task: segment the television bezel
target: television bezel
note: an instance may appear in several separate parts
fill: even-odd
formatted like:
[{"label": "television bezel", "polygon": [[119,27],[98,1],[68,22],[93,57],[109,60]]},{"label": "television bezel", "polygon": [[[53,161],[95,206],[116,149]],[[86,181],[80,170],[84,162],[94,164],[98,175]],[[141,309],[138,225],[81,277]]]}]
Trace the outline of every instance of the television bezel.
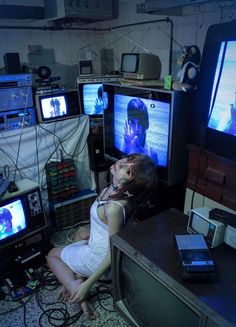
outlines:
[{"label": "television bezel", "polygon": [[92,114],[90,115],[85,113],[84,104],[84,92],[83,92],[85,84],[86,85],[91,85],[98,84],[103,85],[104,83],[105,82],[101,79],[102,80],[89,80],[89,78],[86,82],[86,80],[80,82],[79,81],[77,85],[79,97],[80,109],[80,114],[85,115],[86,115],[91,119],[98,119],[102,120],[103,116],[103,112],[102,114]]},{"label": "television bezel", "polygon": [[150,276],[155,279],[158,283],[167,288],[168,291],[174,295],[199,318],[199,323],[202,319],[202,315],[193,304],[178,294],[176,292],[174,289],[170,288],[169,284],[176,285],[175,280],[160,269],[152,262],[146,257],[145,257],[135,248],[119,235],[122,232],[112,235],[110,242],[112,262],[111,268],[112,270],[112,280],[114,292],[113,297],[114,306],[124,319],[134,327],[138,327],[140,326],[136,319],[132,314],[127,306],[124,301],[120,281],[120,274],[122,257],[125,256],[127,257],[136,264],[142,269]]},{"label": "television bezel", "polygon": [[[55,95],[52,95],[39,98],[40,104],[42,115],[43,120],[48,121],[46,120],[57,119],[62,118],[68,115],[68,105],[67,103],[65,94],[60,94]],[[58,98],[62,98],[65,105],[65,112],[64,114],[60,114],[56,116],[57,115],[50,117],[45,117],[45,114],[49,112],[46,112],[45,113],[45,108],[46,106],[44,100],[47,100],[51,102],[51,100],[58,100]],[[48,109],[46,110],[47,111],[48,111]]]},{"label": "television bezel", "polygon": [[[19,232],[1,240],[0,241],[0,255],[4,255],[5,251],[11,246],[17,243],[22,241],[30,236],[38,233],[43,230],[46,226],[46,222],[44,214],[42,201],[40,192],[38,187],[27,190],[27,191],[17,194],[0,200],[0,207],[10,204],[15,201],[20,200],[22,205],[25,217],[26,227]],[[42,212],[40,212],[38,216],[32,216],[29,205],[27,196],[35,192],[39,193],[38,194],[38,200],[41,206]],[[37,222],[37,225],[34,224]]]},{"label": "television bezel", "polygon": [[[132,53],[122,53],[121,60],[121,73],[123,73],[123,77],[126,79],[151,80],[159,80],[161,76],[161,72],[162,66],[159,56],[153,53],[149,52],[134,53],[130,52]],[[122,67],[125,56],[136,56],[136,64],[135,71],[124,70]]]},{"label": "television bezel", "polygon": [[5,247],[7,245],[12,243],[15,239],[19,239],[29,232],[28,222],[27,217],[27,211],[21,198],[17,197],[16,198],[5,200],[7,201],[0,202],[0,208],[4,207],[13,203],[17,201],[20,201],[22,209],[23,209],[25,226],[22,230],[17,232],[2,239],[0,239],[0,249]]},{"label": "television bezel", "polygon": [[[68,118],[76,116],[80,114],[79,99],[78,93],[77,90],[60,90],[62,91],[58,91],[47,93],[37,94],[35,99],[36,103],[36,109],[38,121],[40,123],[47,123],[59,121]],[[67,113],[64,115],[60,115],[56,117],[53,117],[45,118],[43,114],[42,101],[42,100],[47,99],[59,97],[61,97],[62,95],[65,99],[65,101],[67,109]]]},{"label": "television bezel", "polygon": [[182,182],[186,178],[187,172],[187,145],[190,141],[189,122],[189,109],[188,104],[192,98],[191,91],[188,95],[184,92],[176,92],[171,90],[167,90],[134,86],[113,84],[104,84],[105,91],[108,93],[108,109],[104,112],[103,119],[104,157],[113,162],[119,160],[126,155],[114,147],[114,133],[114,128],[113,124],[114,118],[114,97],[120,89],[128,90],[126,94],[137,97],[137,92],[140,93],[143,91],[156,94],[156,99],[160,101],[163,100],[170,102],[170,113],[169,117],[170,121],[169,128],[169,138],[168,142],[169,146],[168,150],[167,163],[167,167],[158,167],[158,170],[160,181],[169,186]]},{"label": "television bezel", "polygon": [[208,127],[209,115],[210,111],[211,97],[219,52],[222,42],[229,41],[236,41],[236,21],[224,23],[209,26],[204,44],[200,68],[199,81],[195,97],[193,130],[193,141],[207,150],[226,158],[236,161],[236,151],[235,153],[236,136],[225,133]]}]

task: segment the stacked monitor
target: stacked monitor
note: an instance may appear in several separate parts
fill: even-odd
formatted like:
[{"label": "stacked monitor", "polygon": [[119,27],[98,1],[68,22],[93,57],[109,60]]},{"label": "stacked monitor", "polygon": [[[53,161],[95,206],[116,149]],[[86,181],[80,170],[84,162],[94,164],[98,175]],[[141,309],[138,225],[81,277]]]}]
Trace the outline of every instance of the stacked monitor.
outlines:
[{"label": "stacked monitor", "polygon": [[188,102],[191,96],[180,92],[129,86],[109,84],[104,84],[104,89],[108,97],[108,103],[107,108],[104,112],[104,156],[114,162],[131,153],[143,153],[152,157],[158,167],[161,180],[168,185],[172,185],[185,179],[187,159],[187,147],[189,131],[188,116],[189,111]]},{"label": "stacked monitor", "polygon": [[234,77],[236,73],[236,21],[231,22],[225,23],[210,26],[207,33],[202,56],[198,88],[196,93],[195,110],[195,135],[194,135],[196,142],[202,145],[207,149],[217,154],[236,161],[236,105],[235,101],[236,91],[236,82]]},{"label": "stacked monitor", "polygon": [[90,119],[98,119],[102,120],[103,116],[103,112],[107,109],[108,102],[107,95],[103,88],[104,83],[114,82],[118,82],[121,76],[111,75],[106,76],[95,76],[80,78],[82,77],[77,77],[77,88],[79,96],[80,108],[80,114],[88,115]]}]

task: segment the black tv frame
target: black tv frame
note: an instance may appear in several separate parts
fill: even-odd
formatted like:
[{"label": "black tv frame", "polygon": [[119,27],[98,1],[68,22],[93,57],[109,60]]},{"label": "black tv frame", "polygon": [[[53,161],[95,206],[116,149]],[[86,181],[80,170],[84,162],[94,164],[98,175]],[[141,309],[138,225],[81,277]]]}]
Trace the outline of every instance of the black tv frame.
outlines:
[{"label": "black tv frame", "polygon": [[202,54],[201,66],[200,67],[199,81],[195,96],[193,120],[193,142],[199,145],[209,151],[226,158],[236,161],[236,153],[235,149],[236,143],[236,136],[224,133],[207,127],[209,118],[211,97],[218,56],[220,50],[221,42],[236,40],[236,19],[230,22],[212,25],[208,29]]}]

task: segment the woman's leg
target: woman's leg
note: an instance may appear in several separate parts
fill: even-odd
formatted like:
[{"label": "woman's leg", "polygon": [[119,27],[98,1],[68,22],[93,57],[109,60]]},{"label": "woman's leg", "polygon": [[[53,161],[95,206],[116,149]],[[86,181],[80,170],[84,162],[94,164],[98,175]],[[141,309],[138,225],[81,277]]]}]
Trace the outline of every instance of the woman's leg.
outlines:
[{"label": "woman's leg", "polygon": [[[50,269],[62,284],[62,287],[59,292],[59,298],[62,300],[68,300],[70,295],[74,292],[73,291],[77,285],[81,284],[84,280],[79,275],[79,278],[75,276],[74,272],[61,260],[60,256],[63,248],[53,248],[48,254],[47,259],[48,265]],[[95,319],[96,317],[93,312],[88,302],[87,301],[83,301],[80,305],[82,310],[87,318],[91,319]]]},{"label": "woman's leg", "polygon": [[70,294],[72,294],[73,291],[76,286],[77,285],[81,283],[80,280],[77,280],[73,271],[61,260],[60,256],[63,248],[53,248],[48,254],[47,258],[47,262],[50,269]]}]

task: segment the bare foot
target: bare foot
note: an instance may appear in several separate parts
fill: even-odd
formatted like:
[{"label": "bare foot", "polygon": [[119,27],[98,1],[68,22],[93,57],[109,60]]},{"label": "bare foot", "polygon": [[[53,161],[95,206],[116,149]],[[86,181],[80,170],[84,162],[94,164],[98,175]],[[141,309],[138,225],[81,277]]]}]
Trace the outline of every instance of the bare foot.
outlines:
[{"label": "bare foot", "polygon": [[[63,301],[64,302],[69,301],[70,297],[70,293],[67,290],[62,284],[59,290],[58,295],[57,297],[59,301]],[[84,278],[82,276],[78,275],[76,275],[76,281],[75,279],[76,283],[75,281],[76,284],[81,284],[84,280]]]},{"label": "bare foot", "polygon": [[89,301],[84,301],[80,303],[81,308],[85,316],[85,318],[90,319],[88,320],[92,320],[96,319],[96,315],[88,302]]},{"label": "bare foot", "polygon": [[69,300],[70,295],[69,293],[64,286],[61,286],[59,290],[58,295],[57,297],[59,301],[61,301],[65,302]]}]

